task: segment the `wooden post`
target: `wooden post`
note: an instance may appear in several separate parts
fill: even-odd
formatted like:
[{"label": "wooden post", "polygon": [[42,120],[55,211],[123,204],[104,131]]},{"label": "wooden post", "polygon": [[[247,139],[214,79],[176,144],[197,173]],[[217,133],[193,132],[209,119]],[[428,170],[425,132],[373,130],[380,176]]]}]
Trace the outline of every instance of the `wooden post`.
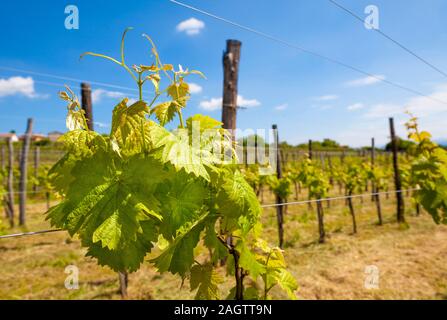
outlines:
[{"label": "wooden post", "polygon": [[312,152],[312,141],[313,140],[309,139],[308,144],[308,156],[311,161],[313,157]]},{"label": "wooden post", "polygon": [[[272,127],[274,131],[274,136],[276,148],[276,164],[277,178],[280,179],[282,178],[281,157],[281,155],[279,147],[279,138],[278,129],[276,124],[272,125]],[[279,238],[279,247],[282,248],[284,240],[284,236],[283,221],[284,223],[283,207],[284,206],[280,205],[276,207],[277,211],[278,234]],[[283,200],[280,196],[276,195],[276,203],[278,204],[282,204]]]},{"label": "wooden post", "polygon": [[30,144],[32,135],[33,119],[28,117],[26,132],[24,138],[20,160],[20,170],[19,193],[19,225],[25,225],[26,219],[26,198],[27,176],[27,164],[29,149]]},{"label": "wooden post", "polygon": [[331,154],[328,154],[328,158],[326,159],[328,159],[329,175],[329,181],[331,186],[335,185],[334,184],[333,169],[332,162],[332,158]]},{"label": "wooden post", "polygon": [[2,143],[1,148],[1,170],[4,170],[5,168],[5,147]]},{"label": "wooden post", "polygon": [[[34,150],[34,176],[37,182],[38,177],[38,173],[40,158],[40,147],[38,146],[36,146]],[[33,191],[36,192],[37,192],[38,188],[38,186],[36,182],[33,186]]]},{"label": "wooden post", "polygon": [[126,299],[128,295],[127,296],[128,278],[128,273],[126,272],[118,272],[119,279],[119,283],[120,287],[119,288],[121,296],[124,299]]},{"label": "wooden post", "polygon": [[392,148],[393,158],[393,162],[394,176],[396,193],[397,207],[397,219],[398,223],[405,223],[404,210],[404,204],[401,185],[401,180],[399,171],[398,160],[397,139],[395,133],[394,122],[393,118],[389,118],[390,131],[391,137]]},{"label": "wooden post", "polygon": [[230,130],[233,137],[233,141],[235,141],[234,131],[236,127],[237,95],[238,95],[238,77],[241,42],[237,40],[227,40],[226,46],[226,50],[223,56],[224,79],[223,88],[222,117],[223,127]]},{"label": "wooden post", "polygon": [[88,129],[93,131],[94,129],[93,121],[92,100],[92,92],[90,84],[86,83],[81,83],[82,110],[83,109],[84,110],[86,119],[87,121]]},{"label": "wooden post", "polygon": [[349,209],[351,215],[353,228],[353,234],[356,234],[357,232],[357,228],[356,217],[354,208],[352,200],[352,191],[349,191],[347,200]]},{"label": "wooden post", "polygon": [[[308,159],[312,160],[313,156],[312,147],[312,141],[313,140],[309,139],[308,144]],[[309,201],[311,200],[310,193],[310,188],[308,188],[308,201],[309,199],[308,206],[308,210],[311,210],[312,208],[312,203]]]},{"label": "wooden post", "polygon": [[[382,225],[383,224],[381,206],[380,196],[379,194],[380,190],[378,186],[374,184],[374,181],[372,185],[372,190],[375,195],[373,195],[372,199],[374,202],[375,200],[378,217],[378,225]],[[371,148],[372,146],[371,153],[371,166],[372,170],[374,170],[375,164],[375,140],[376,139],[372,138],[371,143]]]},{"label": "wooden post", "polygon": [[14,155],[13,142],[11,137],[9,138],[8,139],[8,167],[7,190],[7,197],[6,197],[8,216],[9,222],[11,227],[14,227],[14,218],[15,214],[14,203],[14,193],[13,182],[14,176],[13,178],[14,162]]},{"label": "wooden post", "polygon": [[[224,72],[223,87],[222,110],[222,118],[223,128],[229,130],[232,137],[232,141],[234,146],[236,141],[235,133],[236,125],[236,119],[238,88],[238,77],[241,42],[237,40],[227,40],[226,45],[226,50],[223,55],[223,66]],[[236,299],[243,300],[243,271],[239,264],[238,254],[236,250],[233,250],[233,255],[235,259],[235,275],[237,284],[236,291]],[[231,235],[226,238],[227,243],[231,248],[233,245],[233,240]],[[226,264],[226,259],[221,259],[221,265]]]},{"label": "wooden post", "polygon": [[317,214],[319,230],[319,243],[323,243],[325,242],[325,238],[324,219],[324,214],[323,207],[321,201],[317,201]]},{"label": "wooden post", "polygon": [[[371,170],[374,170],[375,164],[375,137],[371,138],[371,154],[370,152],[371,160]],[[373,180],[371,184],[372,193],[375,193],[376,191],[375,185]],[[374,194],[371,198],[371,201],[375,201],[375,197]]]}]

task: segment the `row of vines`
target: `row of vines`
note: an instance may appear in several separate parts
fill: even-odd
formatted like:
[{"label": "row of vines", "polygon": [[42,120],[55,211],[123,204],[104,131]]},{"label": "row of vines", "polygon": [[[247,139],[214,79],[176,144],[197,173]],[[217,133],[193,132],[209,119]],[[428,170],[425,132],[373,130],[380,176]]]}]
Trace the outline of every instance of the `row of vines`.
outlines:
[{"label": "row of vines", "polygon": [[[382,225],[380,193],[390,191],[392,172],[387,157],[378,156],[373,166],[359,158],[348,158],[342,163],[333,159],[330,169],[319,162],[311,159],[288,163],[282,176],[259,175],[257,165],[243,166],[237,164],[236,154],[231,137],[218,120],[198,114],[184,120],[183,115],[190,96],[187,77],[193,75],[203,76],[201,72],[162,63],[153,41],[146,35],[154,61],[148,65],[126,65],[124,51],[125,31],[122,38],[120,56],[116,58],[90,52],[84,55],[103,58],[121,67],[135,81],[139,94],[139,101],[131,104],[126,98],[113,108],[110,134],[105,136],[89,129],[87,120],[75,94],[68,88],[59,95],[67,104],[66,132],[61,139],[66,153],[48,172],[45,167],[35,183],[62,199],[45,214],[52,226],[66,230],[71,236],[79,238],[82,246],[87,248],[87,255],[118,272],[127,273],[138,270],[148,254],[155,249],[161,253],[149,261],[160,273],[169,272],[188,280],[198,299],[221,299],[219,285],[224,281],[217,269],[220,262],[225,261],[227,273],[234,278],[234,285],[227,299],[269,299],[272,287],[278,286],[292,299],[296,298],[297,281],[287,269],[281,246],[271,246],[262,238],[261,203],[266,189],[270,189],[282,202],[279,207],[286,209],[289,201],[308,201],[309,206],[316,205],[319,225],[319,242],[327,241],[324,226],[324,199],[339,194],[344,195],[352,217],[353,234],[358,231],[352,196],[371,190],[377,207],[377,222]],[[414,206],[421,206],[431,215],[436,223],[447,223],[447,152],[431,141],[428,133],[419,131],[415,117],[408,122],[409,135],[417,144],[409,157],[400,159],[401,173],[405,189],[413,189]],[[214,130],[224,137],[218,147],[213,139],[201,139],[199,146],[193,144],[194,123],[199,124],[201,131]],[[232,160],[224,164],[211,150],[223,147]],[[155,93],[152,97],[143,97],[143,86],[148,83],[153,86]],[[205,246],[210,255],[206,258],[196,255],[197,246]],[[168,125],[178,127],[174,131],[166,129]]]}]

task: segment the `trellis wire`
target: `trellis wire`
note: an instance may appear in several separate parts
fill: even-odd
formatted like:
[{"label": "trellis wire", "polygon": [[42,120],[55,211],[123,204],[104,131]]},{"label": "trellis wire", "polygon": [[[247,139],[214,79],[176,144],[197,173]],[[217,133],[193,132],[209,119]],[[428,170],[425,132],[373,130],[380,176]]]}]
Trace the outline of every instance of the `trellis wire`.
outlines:
[{"label": "trellis wire", "polygon": [[418,188],[413,188],[409,189],[401,190],[396,190],[380,192],[370,193],[351,195],[342,196],[326,198],[307,200],[290,202],[271,204],[265,205],[261,205],[262,208],[273,207],[283,206],[288,205],[296,205],[301,204],[314,203],[326,201],[339,200],[353,198],[359,198],[368,196],[372,196],[384,194],[400,193],[421,190]]},{"label": "trellis wire", "polygon": [[0,197],[1,196],[9,194],[23,194],[21,193],[30,194],[45,194],[48,192],[46,191],[24,191],[26,192],[18,191],[14,191],[12,192],[6,192],[0,193]]},{"label": "trellis wire", "polygon": [[57,232],[64,231],[63,229],[48,229],[50,230],[45,230],[29,232],[25,232],[13,234],[6,235],[0,236],[0,239],[11,238],[18,237],[35,235],[47,233]]},{"label": "trellis wire", "polygon": [[[289,205],[296,205],[303,204],[320,202],[325,201],[338,200],[352,198],[356,198],[368,196],[396,193],[415,191],[420,190],[419,188],[410,188],[412,189],[398,190],[388,191],[363,194],[352,195],[318,199],[301,201],[297,201],[284,203],[275,204],[261,205],[262,208],[275,207]],[[10,238],[35,235],[48,233],[64,231],[63,229],[49,229],[45,230],[30,232],[26,232],[6,235],[0,236],[0,239]]]}]

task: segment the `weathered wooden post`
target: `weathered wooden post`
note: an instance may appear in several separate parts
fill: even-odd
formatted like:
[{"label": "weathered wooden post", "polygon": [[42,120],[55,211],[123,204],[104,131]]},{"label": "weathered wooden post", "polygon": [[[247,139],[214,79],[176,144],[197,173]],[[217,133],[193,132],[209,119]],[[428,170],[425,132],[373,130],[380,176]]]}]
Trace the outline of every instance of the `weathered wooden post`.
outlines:
[{"label": "weathered wooden post", "polygon": [[90,84],[86,83],[81,83],[81,99],[82,109],[84,110],[88,128],[93,131],[94,129],[93,117],[92,104],[92,92]]},{"label": "weathered wooden post", "polygon": [[[276,207],[277,211],[278,234],[279,238],[279,247],[282,248],[284,240],[284,233],[283,224],[284,220],[283,209],[283,204],[282,206],[283,200],[279,195],[276,195],[276,203],[278,206]],[[274,132],[274,136],[276,148],[276,168],[277,178],[280,179],[282,178],[281,158],[281,154],[279,146],[279,138],[278,129],[275,123],[272,127]]]},{"label": "weathered wooden post", "polygon": [[395,133],[394,122],[394,118],[389,118],[390,131],[392,148],[393,157],[393,161],[394,177],[396,193],[397,207],[397,219],[398,223],[405,223],[404,210],[404,204],[401,185],[401,181],[398,162],[398,152],[397,139]]},{"label": "weathered wooden post", "polygon": [[5,147],[2,143],[1,148],[1,169],[4,170],[5,168]]},{"label": "weathered wooden post", "polygon": [[[379,187],[373,183],[372,185],[373,195],[373,200],[375,201],[377,210],[378,218],[378,225],[382,225],[383,224],[381,207],[380,196],[379,191],[380,193]],[[371,143],[372,147],[371,152],[371,166],[372,170],[374,170],[375,164],[375,140],[376,139],[372,138]]]},{"label": "weathered wooden post", "polygon": [[308,156],[311,161],[313,157],[312,146],[312,141],[313,140],[309,139],[308,144]]},{"label": "weathered wooden post", "polygon": [[25,225],[26,221],[26,198],[27,176],[27,163],[30,144],[32,136],[33,119],[28,117],[27,124],[26,132],[24,138],[20,160],[20,170],[19,193],[19,225]]},{"label": "weathered wooden post", "polygon": [[[34,153],[34,175],[36,182],[38,178],[38,173],[40,158],[40,148],[39,146],[35,146]],[[38,188],[38,184],[36,183],[34,183],[33,187],[33,191],[36,192],[37,192]]]},{"label": "weathered wooden post", "polygon": [[[227,40],[226,45],[226,50],[223,55],[223,63],[224,75],[223,88],[222,111],[222,118],[223,128],[229,130],[232,136],[233,145],[235,145],[236,114],[238,106],[237,107],[238,85],[238,76],[240,57],[241,42],[237,40]],[[243,269],[239,266],[239,253],[235,250],[233,250],[233,255],[235,266],[236,290],[236,300],[243,300],[243,291],[244,287],[243,285],[244,273]],[[229,246],[233,247],[233,242],[231,234],[226,240]],[[221,260],[221,264],[225,264],[225,260]]]},{"label": "weathered wooden post", "polygon": [[[371,159],[370,160],[371,170],[374,171],[375,163],[375,137],[371,138],[371,150],[370,155]],[[376,191],[376,187],[374,181],[372,181],[371,184],[371,189],[373,194],[371,197],[371,201],[374,202],[376,198],[374,194]]]},{"label": "weathered wooden post", "polygon": [[[313,140],[309,139],[308,144],[308,159],[312,160],[313,156],[312,145],[312,141]],[[311,210],[312,208],[312,204],[310,200],[311,200],[310,193],[310,188],[308,188],[308,210]]]},{"label": "weathered wooden post", "polygon": [[226,46],[226,51],[223,56],[224,77],[223,90],[222,120],[224,128],[230,130],[233,137],[233,141],[235,141],[236,118],[238,89],[238,77],[241,42],[237,40],[227,40]]},{"label": "weathered wooden post", "polygon": [[329,182],[332,187],[333,187],[334,183],[333,170],[332,161],[332,157],[331,153],[328,153],[327,159],[328,159],[329,176]]},{"label": "weathered wooden post", "polygon": [[13,178],[14,156],[14,151],[12,137],[8,138],[8,167],[7,190],[7,206],[8,216],[9,222],[11,227],[14,227],[15,222],[14,221],[15,212],[14,205],[14,193],[13,182],[14,176]]}]

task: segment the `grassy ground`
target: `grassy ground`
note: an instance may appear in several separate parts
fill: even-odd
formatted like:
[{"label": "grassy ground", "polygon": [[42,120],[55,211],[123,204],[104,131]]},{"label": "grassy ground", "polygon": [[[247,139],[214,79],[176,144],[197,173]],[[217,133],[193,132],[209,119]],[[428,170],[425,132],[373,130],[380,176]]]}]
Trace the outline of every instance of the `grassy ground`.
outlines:
[{"label": "grassy ground", "polygon": [[[408,229],[400,228],[395,222],[395,208],[392,200],[382,199],[385,225],[377,227],[375,208],[366,197],[362,205],[359,199],[355,200],[358,222],[358,234],[352,235],[351,218],[343,201],[333,201],[330,208],[325,207],[325,220],[328,237],[326,244],[317,244],[318,231],[314,209],[308,210],[307,205],[289,206],[285,221],[285,254],[289,269],[299,282],[300,288],[297,292],[299,299],[447,299],[447,226],[436,226],[426,212],[416,218],[407,198],[407,213]],[[117,274],[107,268],[97,266],[95,260],[84,257],[85,250],[81,248],[78,240],[72,239],[64,232],[0,240],[0,299],[119,299]],[[160,275],[146,262],[139,271],[129,276],[129,299],[161,299],[194,298],[194,293],[190,292],[187,281],[183,284],[179,278],[166,274]],[[49,227],[42,214],[45,210],[45,203],[30,203],[27,230],[41,230]],[[265,209],[263,216],[265,225],[264,236],[272,245],[277,243],[276,217],[274,209]],[[68,291],[64,286],[65,266],[75,264],[79,269],[80,289]],[[375,265],[379,271],[379,289],[366,289],[364,283],[366,278],[365,267]],[[223,298],[233,285],[233,279],[228,277],[221,288]],[[279,290],[273,290],[274,298],[286,298]],[[201,259],[205,259],[206,251],[198,248]],[[274,202],[271,196],[264,200],[268,203]],[[22,230],[17,228],[7,233]]]}]

